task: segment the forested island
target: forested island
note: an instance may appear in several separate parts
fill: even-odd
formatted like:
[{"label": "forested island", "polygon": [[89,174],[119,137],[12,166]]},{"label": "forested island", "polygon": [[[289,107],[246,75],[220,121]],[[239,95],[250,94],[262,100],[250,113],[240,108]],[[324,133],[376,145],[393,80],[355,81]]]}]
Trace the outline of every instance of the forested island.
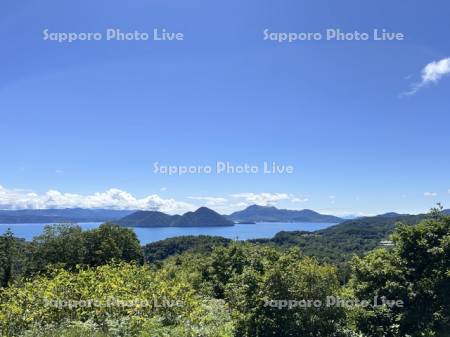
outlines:
[{"label": "forested island", "polygon": [[233,226],[234,222],[214,211],[206,207],[202,207],[193,212],[188,212],[182,215],[169,215],[161,212],[153,211],[138,211],[116,221],[119,225],[130,227],[199,227],[222,226]]}]

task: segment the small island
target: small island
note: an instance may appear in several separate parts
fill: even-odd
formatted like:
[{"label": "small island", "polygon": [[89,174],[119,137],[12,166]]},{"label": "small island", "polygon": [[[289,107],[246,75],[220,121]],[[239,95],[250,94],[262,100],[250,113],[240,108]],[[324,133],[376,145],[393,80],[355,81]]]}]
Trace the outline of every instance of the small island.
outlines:
[{"label": "small island", "polygon": [[188,212],[182,215],[169,215],[161,212],[153,211],[138,211],[127,216],[117,221],[118,224],[127,227],[206,227],[229,226],[233,226],[234,222],[228,219],[216,212],[206,207],[202,207],[193,212]]}]

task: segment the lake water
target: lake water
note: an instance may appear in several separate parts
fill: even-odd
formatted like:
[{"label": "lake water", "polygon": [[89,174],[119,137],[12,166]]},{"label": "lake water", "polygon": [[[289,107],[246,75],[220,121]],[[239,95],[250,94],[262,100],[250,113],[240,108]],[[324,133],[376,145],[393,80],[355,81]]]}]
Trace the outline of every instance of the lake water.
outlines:
[{"label": "lake water", "polygon": [[[236,224],[235,226],[223,227],[170,227],[148,228],[132,228],[136,233],[142,245],[172,237],[192,235],[202,235],[219,236],[231,239],[235,239],[244,240],[262,238],[271,238],[277,233],[281,231],[313,231],[323,229],[335,225],[330,223],[259,223],[255,224]],[[42,233],[43,228],[47,224],[0,224],[0,234],[2,234],[9,228],[12,230],[15,236],[29,240]],[[98,227],[102,223],[80,223],[79,226],[86,230]]]}]

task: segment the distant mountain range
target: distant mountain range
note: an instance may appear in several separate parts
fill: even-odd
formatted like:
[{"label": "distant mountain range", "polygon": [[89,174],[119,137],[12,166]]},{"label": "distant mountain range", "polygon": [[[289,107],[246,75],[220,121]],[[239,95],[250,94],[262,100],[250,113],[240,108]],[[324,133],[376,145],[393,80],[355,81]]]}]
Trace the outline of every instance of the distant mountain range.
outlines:
[{"label": "distant mountain range", "polygon": [[153,211],[138,211],[125,217],[115,222],[120,225],[130,227],[199,227],[222,226],[233,226],[234,223],[218,213],[206,207],[202,207],[194,212],[188,212],[182,215],[174,215],[172,216],[164,213]]},{"label": "distant mountain range", "polygon": [[324,215],[308,209],[300,210],[293,210],[281,209],[271,206],[264,206],[252,205],[241,211],[235,212],[226,217],[229,219],[236,222],[310,222],[333,223],[340,223],[344,221],[344,219],[330,215]]},{"label": "distant mountain range", "polygon": [[91,209],[69,208],[67,209],[41,209],[19,210],[0,210],[0,224],[34,223],[48,223],[71,222],[101,222],[114,221],[122,218],[134,212],[133,211],[123,210]]},{"label": "distant mountain range", "polygon": [[[193,212],[189,212],[182,215],[170,215],[156,211],[142,211],[74,208],[60,209],[14,210],[0,210],[0,224],[37,223],[59,223],[72,222],[76,223],[87,222],[114,222],[123,226],[134,227],[195,227],[218,226],[231,226],[235,223],[249,224],[260,222],[305,222],[338,223],[348,223],[352,221],[329,215],[324,215],[311,210],[295,210],[279,209],[275,207],[252,205],[241,211],[235,212],[229,215],[222,215],[204,206]],[[407,218],[411,215],[391,212],[372,217],[376,219],[389,219],[390,223],[401,218]],[[359,223],[365,222],[365,217],[353,219]],[[450,209],[442,211],[445,215],[450,215]]]},{"label": "distant mountain range", "polygon": [[236,212],[228,216],[219,214],[209,208],[203,207],[194,212],[188,212],[181,216],[176,214],[172,216],[161,212],[153,211],[137,211],[115,222],[123,226],[134,227],[195,227],[218,226],[231,226],[237,223],[246,224],[250,224],[258,222],[308,222],[339,223],[345,220],[329,215],[323,215],[311,210],[303,210],[299,211],[278,209],[274,207],[269,207],[253,205],[248,207],[242,211]]}]

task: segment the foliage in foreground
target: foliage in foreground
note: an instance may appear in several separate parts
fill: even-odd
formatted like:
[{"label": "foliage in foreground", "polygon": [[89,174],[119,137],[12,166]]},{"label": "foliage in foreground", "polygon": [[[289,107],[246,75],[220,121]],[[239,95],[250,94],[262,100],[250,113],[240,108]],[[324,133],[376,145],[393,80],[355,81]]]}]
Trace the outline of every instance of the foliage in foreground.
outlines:
[{"label": "foliage in foreground", "polygon": [[[320,264],[313,258],[305,257],[296,249],[286,252],[266,247],[234,247],[230,249],[219,249],[214,252],[211,264],[206,274],[206,279],[215,286],[216,297],[225,298],[233,310],[233,317],[236,322],[236,336],[256,336],[260,337],[279,336],[325,336],[329,337],[346,335],[343,328],[346,324],[345,320],[346,316],[342,308],[325,306],[327,296],[336,296],[342,293],[338,279],[336,270],[332,265]],[[298,301],[302,300],[319,301],[323,304],[318,307],[311,306],[307,307],[295,306],[290,308],[283,305],[283,301],[290,300]]]},{"label": "foliage in foreground", "polygon": [[50,276],[38,276],[23,284],[6,288],[0,290],[0,323],[3,336],[45,336],[60,333],[76,336],[75,330],[84,330],[88,333],[101,337],[104,332],[109,336],[140,336],[144,337],[165,336],[212,336],[223,337],[232,335],[232,323],[223,301],[212,299],[204,299],[197,295],[189,282],[182,277],[174,277],[163,270],[155,271],[146,266],[119,264],[79,270],[75,273],[62,269],[54,270]]},{"label": "foliage in foreground", "polygon": [[365,298],[379,297],[384,296],[389,299],[401,299],[405,306],[389,308],[384,307],[378,308],[370,307],[360,311],[356,318],[357,328],[371,337],[391,337],[416,336],[437,337],[448,336],[450,332],[450,217],[439,217],[435,219],[427,220],[415,226],[400,226],[393,237],[395,244],[394,249],[387,251],[379,249],[372,252],[363,258],[355,258],[354,263],[353,278],[351,283],[355,296]]},{"label": "foliage in foreground", "polygon": [[143,263],[143,253],[136,235],[133,231],[113,224],[102,224],[99,228],[83,231],[80,226],[67,224],[46,226],[42,234],[36,237],[30,242],[15,238],[10,231],[0,237],[0,286],[6,286],[10,283],[23,277],[43,272],[50,266],[59,266],[71,271],[78,265],[90,266],[97,266],[106,264],[114,260]]},{"label": "foliage in foreground", "polygon": [[[39,272],[27,280],[17,280],[0,289],[0,327],[2,336],[62,336],[68,337],[89,336],[93,337],[116,336],[156,337],[160,336],[215,337],[290,337],[294,336],[321,337],[447,337],[450,330],[450,219],[436,209],[430,218],[415,226],[399,226],[392,239],[395,243],[394,248],[374,250],[366,256],[353,258],[350,282],[343,285],[339,280],[339,266],[324,263],[304,255],[301,249],[281,249],[269,244],[233,243],[223,246],[219,244],[209,253],[191,249],[151,266],[125,263],[114,264],[114,256],[129,257],[127,240],[128,234],[107,227],[95,235],[99,240],[74,242],[63,252],[69,238],[76,238],[80,232],[62,231],[34,241],[38,248],[29,261],[41,261],[43,267],[52,264],[59,266],[49,270],[37,268]],[[19,257],[24,243],[7,234],[0,242],[0,263],[10,276],[24,264]],[[287,307],[278,303],[288,300],[318,300],[323,304],[328,296],[370,301],[368,306],[330,306]],[[49,301],[57,299],[128,303],[132,305],[53,307]],[[80,266],[74,263],[79,257],[77,248],[90,247],[86,242],[93,242],[101,258]],[[383,296],[388,300],[402,301],[403,306],[373,306],[371,300]],[[189,240],[175,241],[183,249],[189,246]],[[210,239],[203,238],[199,242],[205,250]],[[108,256],[108,246],[120,247]],[[137,251],[132,243],[130,252]]]}]

